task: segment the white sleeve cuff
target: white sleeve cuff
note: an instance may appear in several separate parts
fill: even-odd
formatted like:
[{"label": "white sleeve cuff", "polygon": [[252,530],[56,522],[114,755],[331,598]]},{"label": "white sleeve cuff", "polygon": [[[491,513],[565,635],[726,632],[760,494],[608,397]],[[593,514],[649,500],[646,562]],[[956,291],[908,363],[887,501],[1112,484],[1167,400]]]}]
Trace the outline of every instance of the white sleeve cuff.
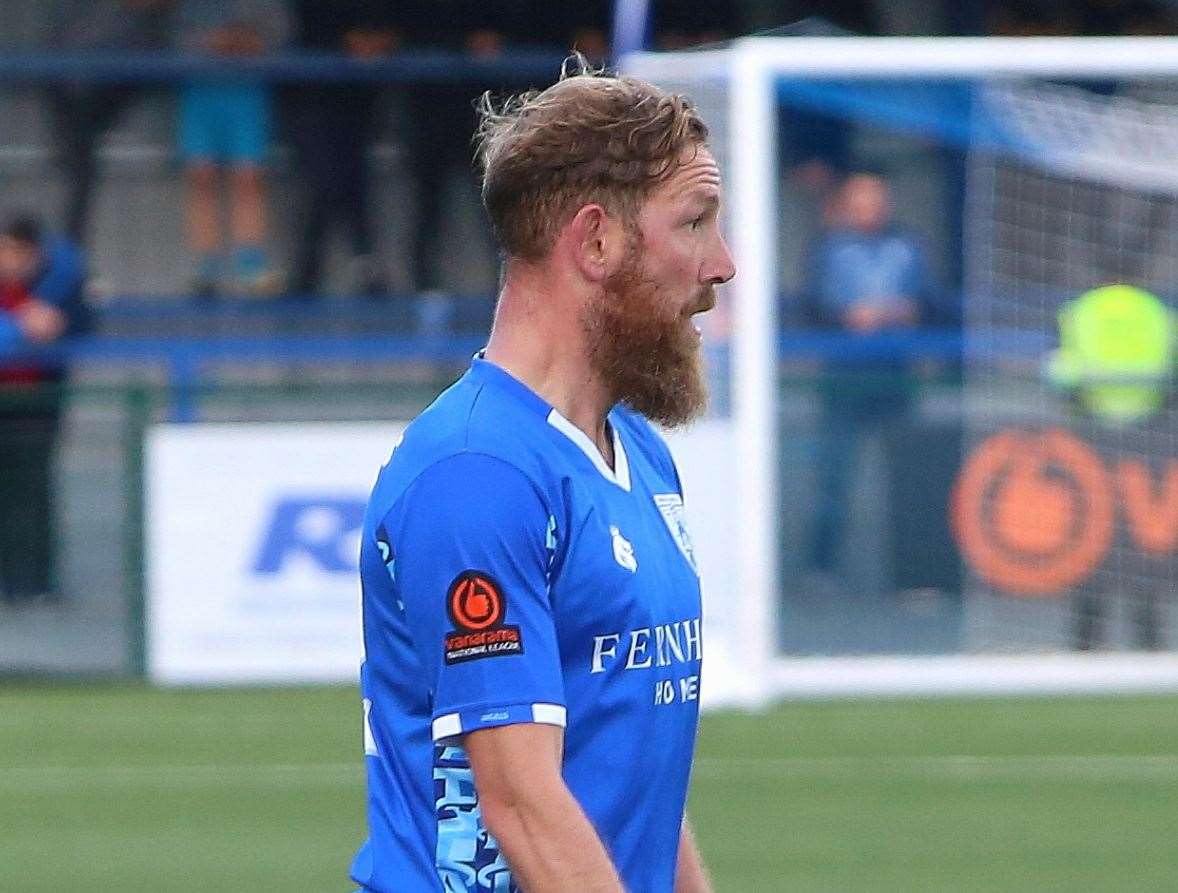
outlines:
[{"label": "white sleeve cuff", "polygon": [[481,728],[524,723],[534,723],[565,727],[567,720],[567,709],[562,705],[551,703],[535,703],[530,704],[469,710],[444,714],[433,719],[431,730],[433,740],[440,741],[451,739]]}]

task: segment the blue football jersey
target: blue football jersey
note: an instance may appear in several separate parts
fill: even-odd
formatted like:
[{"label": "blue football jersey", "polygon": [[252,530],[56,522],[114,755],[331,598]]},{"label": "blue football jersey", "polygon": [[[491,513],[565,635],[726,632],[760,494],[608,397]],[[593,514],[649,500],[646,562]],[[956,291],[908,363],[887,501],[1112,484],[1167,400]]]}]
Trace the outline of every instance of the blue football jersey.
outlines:
[{"label": "blue football jersey", "polygon": [[365,520],[361,550],[365,659],[362,669],[369,836],[353,862],[352,879],[373,893],[509,893],[518,889],[497,843],[484,826],[462,735],[478,729],[516,723],[545,723],[564,727],[563,779],[594,825],[630,893],[671,893],[696,731],[702,648],[700,590],[676,469],[665,444],[643,418],[620,406],[609,413],[616,462],[611,470],[587,436],[519,381],[491,362],[476,358],[469,371],[411,424],[376,482]]}]

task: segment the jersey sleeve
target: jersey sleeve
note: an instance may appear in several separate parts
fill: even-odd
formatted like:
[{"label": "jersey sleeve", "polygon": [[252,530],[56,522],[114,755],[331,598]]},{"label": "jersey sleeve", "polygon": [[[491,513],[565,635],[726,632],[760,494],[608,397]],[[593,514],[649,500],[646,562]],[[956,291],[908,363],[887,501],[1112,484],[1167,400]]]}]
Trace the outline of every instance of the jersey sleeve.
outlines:
[{"label": "jersey sleeve", "polygon": [[395,591],[404,608],[414,644],[432,692],[432,732],[435,740],[450,739],[484,727],[533,722],[565,726],[565,706],[557,639],[549,597],[550,512],[540,492],[526,475],[507,462],[487,455],[463,453],[434,464],[415,480],[392,513],[398,530],[389,532],[395,567]]}]

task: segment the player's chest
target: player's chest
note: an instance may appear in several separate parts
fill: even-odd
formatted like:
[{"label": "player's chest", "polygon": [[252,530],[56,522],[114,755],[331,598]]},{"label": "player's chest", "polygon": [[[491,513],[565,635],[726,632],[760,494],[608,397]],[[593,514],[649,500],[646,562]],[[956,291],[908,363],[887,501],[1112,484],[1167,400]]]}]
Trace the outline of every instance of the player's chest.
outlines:
[{"label": "player's chest", "polygon": [[702,654],[700,588],[694,561],[694,548],[684,519],[680,496],[669,488],[637,486],[630,492],[594,493],[575,505],[570,515],[567,547],[553,580],[552,599],[563,661],[592,674],[618,671],[655,669],[676,664],[696,664]]}]

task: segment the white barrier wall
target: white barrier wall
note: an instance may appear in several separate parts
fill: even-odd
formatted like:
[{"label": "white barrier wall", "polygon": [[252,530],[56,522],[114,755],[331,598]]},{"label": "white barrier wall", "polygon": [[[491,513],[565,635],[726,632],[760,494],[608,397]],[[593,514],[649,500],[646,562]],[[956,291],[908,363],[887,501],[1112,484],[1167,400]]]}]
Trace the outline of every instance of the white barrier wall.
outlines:
[{"label": "white barrier wall", "polygon": [[238,423],[158,426],[149,431],[146,455],[146,551],[148,674],[153,681],[171,684],[345,682],[358,679],[361,645],[357,554],[364,509],[373,481],[405,427],[404,423]]},{"label": "white barrier wall", "polygon": [[747,703],[749,686],[756,687],[755,681],[745,677],[748,672],[741,655],[748,637],[742,634],[743,621],[740,612],[739,583],[735,566],[740,526],[736,463],[732,462],[734,434],[733,427],[729,420],[708,418],[695,423],[683,430],[663,434],[675,458],[683,487],[686,520],[699,566],[703,599],[704,647],[705,661],[701,684],[701,700],[703,708]]},{"label": "white barrier wall", "polygon": [[[357,561],[360,530],[370,488],[407,423],[234,423],[155,426],[148,434],[146,461],[147,664],[151,680],[165,684],[345,682],[356,680],[362,652]],[[704,582],[707,670],[702,687],[706,705],[726,702],[737,695],[741,682],[729,672],[731,651],[740,644],[729,608],[733,601],[732,560],[736,523],[732,464],[719,458],[729,455],[730,426],[710,419],[669,437],[684,482],[686,512]]]}]

